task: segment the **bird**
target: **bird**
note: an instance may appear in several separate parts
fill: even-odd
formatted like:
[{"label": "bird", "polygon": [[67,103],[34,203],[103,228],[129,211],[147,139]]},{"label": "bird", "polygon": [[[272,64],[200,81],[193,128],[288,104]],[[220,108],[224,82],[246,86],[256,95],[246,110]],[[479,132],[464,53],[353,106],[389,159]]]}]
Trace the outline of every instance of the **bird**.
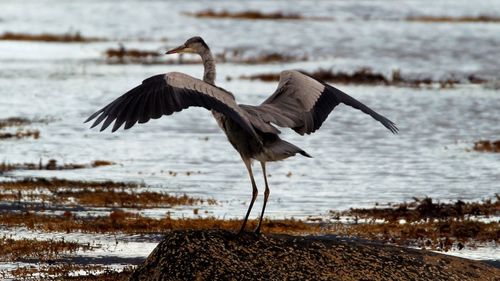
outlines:
[{"label": "bird", "polygon": [[166,52],[166,54],[185,53],[200,55],[204,69],[202,80],[180,72],[170,72],[153,76],[144,80],[141,84],[122,95],[90,116],[85,122],[95,119],[92,128],[103,122],[100,131],[104,130],[113,123],[112,133],[124,125],[124,129],[129,129],[137,123],[146,123],[151,119],[155,119],[178,112],[189,107],[201,107],[210,110],[218,125],[226,135],[228,140],[239,154],[247,170],[252,186],[252,196],[245,217],[237,234],[244,232],[251,211],[258,194],[252,168],[252,161],[260,162],[265,184],[264,199],[258,223],[253,233],[260,234],[265,209],[270,193],[266,171],[266,163],[285,159],[299,154],[306,157],[311,157],[307,152],[295,145],[279,138],[280,131],[277,127],[291,129],[301,135],[313,133],[318,130],[333,109],[342,103],[364,112],[379,122],[394,134],[399,133],[396,124],[340,90],[299,70],[285,70],[280,73],[278,86],[274,93],[259,105],[246,105],[237,103],[233,94],[215,84],[216,74],[215,59],[208,45],[200,36],[191,37],[181,45]]}]

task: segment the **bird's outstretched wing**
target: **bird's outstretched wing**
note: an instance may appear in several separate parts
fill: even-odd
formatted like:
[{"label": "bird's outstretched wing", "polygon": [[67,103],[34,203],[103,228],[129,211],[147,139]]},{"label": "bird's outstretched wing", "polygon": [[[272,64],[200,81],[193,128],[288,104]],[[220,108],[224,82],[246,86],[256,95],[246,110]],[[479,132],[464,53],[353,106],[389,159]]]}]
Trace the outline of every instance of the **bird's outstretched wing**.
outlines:
[{"label": "bird's outstretched wing", "polygon": [[141,123],[145,123],[151,119],[157,119],[164,115],[169,115],[192,106],[202,107],[222,113],[236,122],[247,131],[258,138],[258,136],[254,129],[246,117],[246,113],[237,105],[232,94],[222,89],[200,80],[185,74],[176,72],[172,72],[165,74],[160,74],[149,78],[143,81],[142,84],[132,89],[90,116],[85,122],[91,121],[92,119],[97,118],[91,127],[92,128],[104,121],[101,131],[106,129],[115,120],[112,130],[113,132],[118,129],[125,123],[125,129],[132,127],[136,122]]},{"label": "bird's outstretched wing", "polygon": [[278,88],[272,95],[259,106],[239,105],[244,109],[253,117],[269,123],[273,123],[281,127],[286,127],[291,128],[301,135],[315,132],[322,124],[333,109],[342,102],[371,116],[378,121],[392,132],[397,133],[398,129],[392,121],[377,113],[359,101],[339,90],[335,88],[298,71],[290,70],[281,72]]}]

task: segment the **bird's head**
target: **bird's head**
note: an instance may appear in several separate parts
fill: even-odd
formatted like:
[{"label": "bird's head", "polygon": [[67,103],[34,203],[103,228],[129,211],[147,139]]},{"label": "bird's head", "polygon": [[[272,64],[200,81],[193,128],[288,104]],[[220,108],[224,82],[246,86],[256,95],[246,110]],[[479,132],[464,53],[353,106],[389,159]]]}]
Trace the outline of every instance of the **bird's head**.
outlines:
[{"label": "bird's head", "polygon": [[170,50],[165,54],[184,53],[193,53],[200,54],[210,48],[208,46],[201,37],[197,36],[189,39],[183,44],[180,46]]}]

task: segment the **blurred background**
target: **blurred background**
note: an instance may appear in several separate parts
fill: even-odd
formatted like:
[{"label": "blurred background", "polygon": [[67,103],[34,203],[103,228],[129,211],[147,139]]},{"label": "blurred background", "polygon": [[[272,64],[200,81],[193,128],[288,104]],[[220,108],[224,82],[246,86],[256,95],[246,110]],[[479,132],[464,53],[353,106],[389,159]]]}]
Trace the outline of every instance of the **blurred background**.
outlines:
[{"label": "blurred background", "polygon": [[[368,116],[346,106],[338,106],[316,134],[302,137],[284,129],[282,137],[307,151],[314,159],[297,157],[269,165],[271,195],[266,214],[271,218],[322,216],[333,210],[372,206],[376,203],[400,202],[426,196],[441,200],[476,200],[490,197],[500,190],[500,155],[473,150],[476,141],[498,139],[500,134],[499,112],[500,108],[500,1],[472,1],[293,1],[114,1],[2,0],[0,7],[0,119],[21,118],[25,123],[1,128],[0,162],[45,164],[54,159],[58,166],[102,160],[117,164],[93,168],[57,170],[15,170],[1,175],[3,180],[29,176],[92,180],[132,181],[145,183],[147,189],[216,200],[222,203],[205,207],[206,213],[196,214],[189,205],[178,207],[172,216],[214,216],[220,218],[241,218],[252,193],[245,167],[207,110],[193,108],[123,131],[100,133],[82,122],[91,114],[152,75],[178,70],[200,78],[204,70],[197,57],[163,56],[165,51],[196,35],[202,36],[217,56],[217,84],[232,92],[240,103],[259,104],[277,87],[276,74],[285,69],[301,69],[326,80],[395,122],[400,129],[400,135],[393,135]],[[147,209],[147,216],[163,216],[166,210]],[[262,200],[260,196],[252,215],[257,215]],[[260,172],[256,172],[259,186],[264,187]]]}]

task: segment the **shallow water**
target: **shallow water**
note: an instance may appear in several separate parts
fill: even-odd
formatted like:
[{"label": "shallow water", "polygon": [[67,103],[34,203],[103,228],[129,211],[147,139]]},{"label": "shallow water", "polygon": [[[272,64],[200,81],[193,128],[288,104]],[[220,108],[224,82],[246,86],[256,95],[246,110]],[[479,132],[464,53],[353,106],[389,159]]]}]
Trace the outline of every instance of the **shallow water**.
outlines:
[{"label": "shallow water", "polygon": [[[306,16],[333,17],[334,21],[269,21],[196,19],[180,13],[207,9],[209,3],[148,1],[142,5],[137,1],[26,1],[21,4],[15,1],[2,1],[0,32],[60,33],[78,29],[83,35],[110,38],[111,42],[78,44],[0,41],[0,72],[0,118],[15,116],[52,119],[50,123],[31,125],[41,131],[41,139],[5,140],[0,142],[1,160],[8,162],[36,162],[53,158],[63,162],[88,162],[98,159],[114,161],[121,165],[86,170],[45,172],[20,172],[15,175],[37,175],[87,179],[106,179],[143,181],[166,191],[213,198],[225,202],[224,207],[213,211],[220,216],[241,216],[250,195],[249,182],[243,165],[207,111],[194,108],[126,131],[97,133],[82,122],[86,117],[147,77],[161,72],[180,71],[199,77],[202,73],[201,65],[107,65],[103,57],[107,48],[117,46],[120,39],[128,39],[126,46],[159,49],[176,45],[192,34],[202,34],[216,53],[225,48],[244,47],[255,53],[277,50],[287,53],[309,53],[313,59],[301,63],[261,65],[218,64],[218,84],[235,93],[239,103],[258,104],[274,91],[276,84],[223,78],[294,68],[314,70],[320,67],[349,71],[361,66],[387,72],[394,69],[431,77],[476,74],[497,79],[500,67],[497,61],[490,58],[500,55],[500,24],[466,23],[413,23],[402,20],[409,15],[461,15],[492,14],[485,3],[443,2],[437,7],[425,7],[414,1],[405,1],[403,7],[394,7],[387,1],[318,3],[300,1],[291,6],[279,1],[266,2],[256,1],[245,2],[248,7],[266,11],[300,12]],[[403,201],[415,196],[429,196],[441,200],[473,200],[488,197],[497,192],[500,175],[499,155],[466,151],[479,139],[496,139],[500,133],[498,118],[500,99],[497,90],[476,86],[462,86],[451,89],[422,89],[376,86],[337,86],[397,123],[401,132],[395,137],[368,116],[345,106],[338,106],[318,132],[310,136],[301,137],[284,129],[282,136],[313,155],[313,159],[298,157],[269,165],[271,196],[267,214],[272,217],[306,216],[354,206],[370,206],[376,202]],[[209,4],[214,9],[244,10],[243,6],[221,0]],[[176,177],[167,174],[169,170],[180,172]],[[186,171],[201,172],[187,176]],[[147,37],[149,42],[138,42]]]},{"label": "shallow water", "polygon": [[[243,48],[249,55],[276,51],[288,54],[307,55],[310,61],[285,64],[257,65],[219,64],[217,84],[235,93],[239,103],[258,104],[274,91],[277,84],[224,78],[294,69],[316,70],[321,67],[350,72],[365,66],[386,74],[398,68],[404,74],[419,77],[465,77],[472,74],[494,81],[500,79],[500,23],[430,23],[408,22],[403,19],[411,15],[462,16],[490,15],[500,17],[500,2],[484,1],[443,1],[426,6],[420,1],[400,1],[397,6],[391,1],[246,1],[242,4],[235,1],[69,1],[46,0],[42,1],[0,1],[0,32],[59,33],[78,30],[85,36],[108,38],[108,42],[79,44],[0,41],[0,118],[18,116],[33,119],[49,119],[49,123],[35,123],[29,128],[40,129],[40,139],[0,140],[0,162],[19,163],[56,159],[60,163],[86,163],[99,159],[117,162],[115,166],[69,171],[18,171],[9,176],[41,176],[91,180],[144,181],[150,189],[218,200],[221,204],[203,207],[199,215],[226,218],[243,217],[251,194],[251,187],[243,164],[218,127],[209,112],[202,109],[191,109],[123,131],[100,133],[83,122],[88,116],[149,76],[170,71],[180,71],[198,77],[202,75],[202,65],[107,65],[103,54],[107,48],[115,48],[123,41],[125,46],[153,50],[164,50],[179,44],[192,35],[202,35],[217,54],[226,49]],[[500,190],[500,154],[468,152],[476,139],[499,139],[500,96],[497,90],[479,85],[462,85],[450,89],[344,85],[336,86],[397,123],[401,134],[393,135],[367,115],[346,106],[337,107],[317,133],[303,137],[284,129],[282,137],[304,149],[315,158],[309,159],[300,156],[268,165],[271,195],[266,214],[272,218],[315,216],[352,207],[371,207],[376,203],[399,202],[425,196],[440,200],[477,200],[490,197]],[[181,14],[209,9],[280,11],[294,12],[313,17],[331,17],[335,20],[278,21],[224,20],[197,19]],[[192,216],[194,207],[175,208],[173,216]],[[147,215],[157,217],[165,215],[165,209],[140,211]],[[259,186],[264,190],[258,165],[254,165]],[[259,197],[252,215],[257,216],[263,197]],[[177,176],[170,175],[168,171],[178,172]]]}]

